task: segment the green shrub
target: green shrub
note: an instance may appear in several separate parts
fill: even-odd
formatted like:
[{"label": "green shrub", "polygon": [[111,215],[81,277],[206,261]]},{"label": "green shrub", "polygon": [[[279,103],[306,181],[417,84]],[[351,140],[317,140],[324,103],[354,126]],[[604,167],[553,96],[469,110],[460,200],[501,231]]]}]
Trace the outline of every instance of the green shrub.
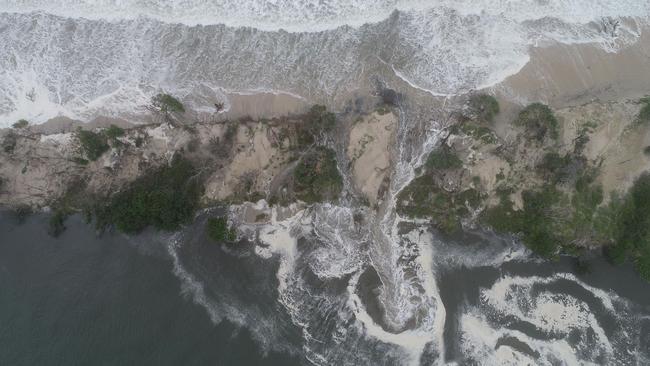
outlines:
[{"label": "green shrub", "polygon": [[3,140],[2,143],[2,147],[4,152],[9,154],[13,154],[14,151],[17,144],[17,137],[15,133],[11,132],[10,132],[5,135]]},{"label": "green shrub", "polygon": [[74,133],[80,145],[81,151],[89,160],[94,161],[98,159],[104,153],[110,148],[106,141],[106,137],[102,134],[99,134],[92,131],[83,130],[80,128]]},{"label": "green shrub", "polygon": [[309,203],[320,202],[324,200],[337,199],[343,186],[342,179],[337,168],[335,154],[330,148],[318,147],[304,155],[294,170],[294,187],[297,198]]},{"label": "green shrub", "polygon": [[179,100],[172,96],[168,94],[160,93],[162,94],[158,94],[152,98],[152,105],[156,110],[165,114],[172,113],[184,113],[185,109],[183,105]]},{"label": "green shrub", "polygon": [[511,233],[515,234],[521,232],[521,211],[514,211],[514,204],[509,197],[509,193],[505,193],[501,194],[499,205],[494,206],[486,209],[481,213],[480,220],[484,223],[493,228],[495,231],[503,233]]},{"label": "green shrub", "polygon": [[18,224],[23,224],[27,219],[33,212],[32,208],[29,205],[23,204],[16,206],[11,209],[12,215],[15,220]]},{"label": "green shrub", "polygon": [[467,135],[477,140],[487,144],[494,144],[498,142],[498,138],[494,132],[490,128],[483,126],[478,126],[470,121],[466,121],[460,124],[460,130]]},{"label": "green shrub", "polygon": [[621,263],[627,258],[631,258],[635,263],[637,270],[644,279],[650,281],[650,173],[644,173],[635,182],[633,186],[623,198],[613,197],[608,208],[604,213],[607,217],[603,220],[606,229],[600,228],[614,241],[608,251],[609,257],[616,263]]},{"label": "green shrub", "polygon": [[89,161],[86,159],[79,157],[75,157],[70,160],[79,165],[84,165],[84,166],[89,164]]},{"label": "green shrub", "polygon": [[107,138],[113,140],[117,139],[117,138],[122,136],[125,134],[125,130],[115,125],[111,125],[106,129],[105,128],[104,133]]},{"label": "green shrub", "polygon": [[108,206],[98,212],[98,223],[102,226],[114,224],[118,230],[128,233],[138,233],[149,225],[158,229],[170,231],[178,229],[180,225],[189,222],[198,206],[203,187],[197,176],[197,172],[190,162],[183,158],[176,157],[169,166],[163,166],[139,178],[128,186],[125,190],[115,195]]},{"label": "green shrub", "polygon": [[499,113],[499,105],[497,100],[493,96],[485,94],[475,94],[470,97],[469,106],[473,113],[480,119],[487,122],[493,122],[494,117]]},{"label": "green shrub", "polygon": [[452,149],[446,146],[443,146],[431,152],[425,164],[428,169],[439,170],[457,169],[463,167],[463,162],[458,157]]},{"label": "green shrub", "polygon": [[20,120],[13,124],[12,127],[17,129],[21,129],[26,127],[30,124],[29,123],[28,121],[24,119],[20,119]]},{"label": "green shrub", "polygon": [[219,242],[233,242],[237,239],[236,231],[229,226],[226,217],[219,217],[217,218],[208,218],[206,225],[206,230],[208,237],[214,241]]},{"label": "green shrub", "polygon": [[516,125],[524,126],[527,132],[534,138],[539,141],[542,141],[547,135],[556,140],[559,136],[559,123],[552,111],[548,106],[540,103],[533,103],[522,110],[515,121]]},{"label": "green shrub", "polygon": [[457,194],[440,189],[434,182],[432,176],[427,174],[414,179],[411,183],[400,192],[397,198],[397,211],[400,215],[404,215],[415,218],[428,218],[432,220],[433,225],[443,233],[448,234],[455,232],[461,228],[461,219],[467,217],[470,212],[469,209],[474,209],[478,208],[483,199],[479,191],[471,188],[463,191]]},{"label": "green shrub", "polygon": [[63,210],[55,210],[50,217],[48,221],[48,234],[55,238],[60,236],[66,229],[65,222],[69,214],[69,213]]},{"label": "green shrub", "polygon": [[305,117],[304,123],[295,126],[296,144],[293,148],[302,149],[312,144],[320,138],[321,138],[323,134],[332,130],[336,124],[336,117],[334,113],[327,111],[326,107],[321,105],[313,105]]}]

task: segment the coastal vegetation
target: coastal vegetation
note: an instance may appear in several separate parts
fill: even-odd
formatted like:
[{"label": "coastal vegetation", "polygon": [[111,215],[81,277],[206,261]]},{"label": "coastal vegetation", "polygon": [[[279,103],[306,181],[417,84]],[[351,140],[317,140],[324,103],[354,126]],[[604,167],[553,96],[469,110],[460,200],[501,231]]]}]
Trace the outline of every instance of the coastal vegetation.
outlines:
[{"label": "coastal vegetation", "polygon": [[491,123],[493,122],[494,118],[499,112],[500,110],[498,102],[493,96],[486,94],[475,94],[470,97],[469,102],[469,107],[472,113],[472,114],[476,116],[478,120],[486,122]]},{"label": "coastal vegetation", "polygon": [[17,144],[17,137],[15,133],[11,131],[7,133],[6,133],[2,141],[2,149],[5,153],[9,154],[13,154],[14,151]]},{"label": "coastal vegetation", "polygon": [[332,131],[336,124],[336,115],[326,109],[326,107],[322,105],[313,105],[305,117],[305,121],[295,127],[296,138],[296,142],[293,147],[298,150],[303,149],[313,144],[317,141],[323,138],[326,133]]},{"label": "coastal vegetation", "polygon": [[89,161],[95,161],[105,153],[110,147],[107,142],[106,136],[104,134],[78,128],[75,133],[75,136],[79,144],[80,151]]},{"label": "coastal vegetation", "polygon": [[444,145],[430,153],[425,164],[428,169],[440,170],[455,169],[463,167],[463,162],[451,148],[445,145]]},{"label": "coastal vegetation", "polygon": [[172,113],[184,113],[185,109],[184,105],[176,98],[169,94],[161,93],[156,95],[152,98],[151,105],[154,110],[165,115]]},{"label": "coastal vegetation", "polygon": [[170,164],[156,169],[137,179],[122,191],[114,195],[107,206],[97,211],[99,227],[112,224],[119,230],[126,233],[137,233],[149,226],[162,230],[171,231],[190,221],[199,205],[199,199],[204,187],[199,178],[197,169],[184,157],[176,156]]},{"label": "coastal vegetation", "polygon": [[455,232],[461,228],[461,220],[469,215],[471,211],[478,209],[484,197],[476,188],[466,188],[454,187],[450,189],[444,189],[441,184],[447,174],[452,174],[463,166],[463,162],[451,147],[443,145],[431,152],[424,166],[424,172],[400,192],[397,198],[397,210],[399,214],[421,219],[426,218],[430,219],[433,225],[442,232],[448,234]]},{"label": "coastal vegetation", "polygon": [[529,105],[520,112],[516,120],[514,121],[515,125],[523,126],[529,136],[540,142],[544,140],[546,136],[556,139],[559,137],[559,123],[553,112],[548,106],[541,103],[534,103]]},{"label": "coastal vegetation", "polygon": [[335,154],[333,150],[323,147],[317,147],[303,154],[293,173],[295,196],[299,199],[308,203],[312,203],[337,199],[343,186],[342,178],[337,167]]},{"label": "coastal vegetation", "polygon": [[632,261],[641,277],[650,282],[650,173],[644,173],[635,182],[631,189],[624,195],[614,195],[609,204],[599,210],[599,222],[598,231],[602,238],[608,242],[607,256],[616,264],[622,263],[627,259]]},{"label": "coastal vegetation", "polygon": [[119,137],[124,136],[125,132],[125,130],[115,125],[110,125],[108,128],[103,131],[104,135],[109,139],[114,141],[115,140]]},{"label": "coastal vegetation", "polygon": [[235,230],[229,226],[226,217],[217,217],[215,218],[209,218],[206,223],[206,233],[210,239],[216,242],[234,242],[237,238]]},{"label": "coastal vegetation", "polygon": [[16,129],[21,129],[26,128],[29,124],[29,122],[28,121],[24,119],[20,119],[20,120],[16,122],[11,126]]}]

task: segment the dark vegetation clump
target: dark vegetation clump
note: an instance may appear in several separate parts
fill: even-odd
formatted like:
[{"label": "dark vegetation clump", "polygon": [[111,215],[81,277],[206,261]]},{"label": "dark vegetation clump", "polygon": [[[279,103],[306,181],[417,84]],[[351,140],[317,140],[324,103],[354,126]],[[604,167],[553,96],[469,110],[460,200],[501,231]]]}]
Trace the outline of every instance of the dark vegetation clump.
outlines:
[{"label": "dark vegetation clump", "polygon": [[33,210],[30,206],[25,204],[21,204],[11,208],[11,214],[13,218],[18,224],[22,224],[27,220],[29,216],[33,214]]},{"label": "dark vegetation clump", "polygon": [[599,212],[601,218],[601,224],[598,228],[600,233],[608,240],[610,245],[607,251],[608,257],[616,264],[622,263],[627,259],[631,259],[642,278],[650,282],[650,173],[644,173],[635,182],[633,186],[625,196],[613,196],[610,203]]},{"label": "dark vegetation clump", "polygon": [[321,202],[325,200],[334,200],[338,197],[343,186],[342,179],[337,167],[335,154],[333,150],[323,147],[318,147],[304,154],[295,169],[293,174],[294,182],[294,191],[297,198],[308,203]]},{"label": "dark vegetation clump", "polygon": [[52,214],[49,219],[48,224],[48,234],[55,238],[60,236],[66,229],[65,222],[69,216],[69,212],[63,210],[57,209]]},{"label": "dark vegetation clump", "polygon": [[153,109],[157,111],[166,115],[170,113],[184,113],[185,109],[183,105],[179,100],[172,96],[164,93],[160,93],[152,98],[152,105]]},{"label": "dark vegetation clump", "polygon": [[440,170],[457,169],[463,167],[463,162],[452,149],[446,146],[443,146],[431,152],[428,158],[425,165],[427,169],[432,170]]},{"label": "dark vegetation clump", "polygon": [[5,153],[9,154],[13,154],[14,151],[17,144],[17,135],[14,133],[10,131],[4,137],[2,143],[2,148]]},{"label": "dark vegetation clump", "polygon": [[489,123],[493,122],[494,118],[499,112],[500,108],[497,100],[493,96],[485,94],[475,94],[470,97],[469,104],[472,114],[482,121],[489,122]]},{"label": "dark vegetation clump", "polygon": [[80,145],[81,153],[85,155],[88,160],[95,161],[102,155],[110,148],[107,142],[106,136],[101,133],[96,133],[92,131],[85,130],[79,129],[74,133]]},{"label": "dark vegetation clump", "polygon": [[648,147],[645,147],[644,152],[645,155],[650,156],[650,146],[646,146]]},{"label": "dark vegetation clump", "polygon": [[20,119],[20,120],[16,122],[11,126],[16,129],[21,129],[26,128],[29,124],[29,122],[28,121],[24,119]]},{"label": "dark vegetation clump", "polygon": [[79,165],[80,165],[84,166],[89,164],[89,160],[79,157],[74,157],[70,160],[73,162]]},{"label": "dark vegetation clump", "polygon": [[461,220],[469,215],[471,211],[478,209],[484,198],[478,190],[471,188],[461,191],[448,191],[440,187],[437,178],[451,170],[462,168],[462,162],[450,147],[444,145],[431,153],[426,162],[424,173],[415,179],[398,194],[397,201],[397,210],[399,214],[415,218],[430,218],[433,225],[444,234],[451,234],[461,229]]},{"label": "dark vegetation clump", "polygon": [[643,105],[642,106],[636,118],[636,123],[639,124],[650,124],[650,96],[646,96],[646,97],[640,99],[639,103]]},{"label": "dark vegetation clump", "polygon": [[218,217],[216,218],[208,218],[206,225],[206,232],[209,238],[216,242],[227,242],[225,243],[234,242],[237,238],[236,231],[229,226],[226,217]]},{"label": "dark vegetation clump", "polygon": [[108,128],[103,131],[106,137],[111,140],[115,140],[119,137],[123,136],[125,134],[125,130],[115,125],[110,125]]},{"label": "dark vegetation clump", "polygon": [[232,151],[238,129],[236,123],[228,123],[226,129],[226,130],[222,138],[218,137],[214,137],[210,139],[209,145],[209,149],[212,154],[221,159],[225,159],[229,157]]},{"label": "dark vegetation clump", "polygon": [[113,197],[108,205],[97,212],[99,228],[112,224],[119,230],[126,233],[137,233],[149,226],[162,230],[172,231],[191,220],[199,204],[199,199],[203,189],[202,183],[199,179],[197,170],[189,161],[181,157],[175,157],[170,165],[161,167],[139,178]]},{"label": "dark vegetation clump", "polygon": [[[578,167],[569,180],[562,180],[562,169],[567,166],[564,157],[560,157],[556,154],[549,154],[539,169],[548,174],[544,186],[522,191],[523,208],[515,211],[513,203],[509,197],[513,190],[501,188],[499,204],[484,211],[480,220],[498,232],[507,232],[521,235],[522,242],[539,255],[547,257],[554,257],[562,250],[573,254],[580,247],[596,244],[600,241],[595,235],[598,220],[597,210],[603,199],[603,191],[601,186],[595,182],[596,168],[585,166]],[[570,182],[574,184],[571,197],[559,190],[557,184]]]},{"label": "dark vegetation clump", "polygon": [[458,231],[461,227],[461,220],[469,214],[471,210],[477,209],[484,198],[479,191],[470,188],[458,193],[450,192],[440,188],[435,184],[433,177],[429,174],[425,174],[415,179],[406,187],[401,191],[397,198],[397,210],[400,214],[415,218],[430,218],[434,226],[443,233],[450,234]]},{"label": "dark vegetation clump", "polygon": [[525,127],[526,131],[531,137],[540,142],[544,140],[547,136],[556,139],[559,137],[559,124],[551,109],[546,105],[539,103],[533,103],[522,110],[515,121],[515,124]]}]

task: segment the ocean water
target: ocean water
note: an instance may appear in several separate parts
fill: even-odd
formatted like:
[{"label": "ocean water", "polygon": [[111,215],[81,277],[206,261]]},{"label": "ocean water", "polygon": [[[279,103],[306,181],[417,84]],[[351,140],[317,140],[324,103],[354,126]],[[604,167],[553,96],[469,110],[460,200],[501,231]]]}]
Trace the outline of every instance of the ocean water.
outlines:
[{"label": "ocean water", "polygon": [[[650,359],[650,285],[640,280],[630,266],[614,267],[596,257],[590,261],[591,273],[576,275],[570,258],[556,263],[524,260],[501,261],[499,265],[458,264],[449,259],[460,254],[471,257],[468,247],[489,259],[489,252],[510,247],[506,241],[480,233],[468,233],[436,246],[447,254],[437,269],[437,285],[444,310],[443,350],[427,342],[414,360],[409,349],[415,340],[380,328],[374,330],[360,323],[379,318],[381,304],[371,305],[382,281],[367,268],[351,290],[354,274],[328,277],[314,271],[322,265],[312,263],[327,250],[315,242],[299,241],[292,270],[286,277],[276,276],[284,258],[274,255],[268,257],[258,255],[268,247],[249,244],[221,245],[208,241],[203,232],[204,214],[179,234],[147,232],[134,238],[109,232],[100,237],[76,215],[67,222],[68,230],[57,240],[46,235],[47,215],[34,215],[21,225],[7,212],[0,213],[0,342],[0,364],[15,365],[292,365],[511,364],[646,364]],[[355,313],[355,306],[366,306],[369,320]],[[357,304],[350,304],[350,292],[356,293]],[[282,288],[283,280],[290,280],[292,288]]]},{"label": "ocean water", "polygon": [[[35,365],[46,361],[121,364],[224,364],[395,365],[467,364],[509,365],[530,364],[645,364],[650,361],[649,288],[627,267],[614,268],[594,258],[592,275],[576,276],[569,259],[552,264],[538,259],[513,240],[479,232],[445,239],[426,226],[416,225],[395,214],[395,196],[406,186],[440,137],[441,121],[452,111],[402,99],[395,160],[386,204],[376,213],[346,200],[290,210],[268,207],[264,200],[254,204],[273,218],[269,225],[238,225],[240,245],[216,245],[206,240],[202,225],[211,211],[200,213],[193,224],[176,233],[151,233],[135,238],[112,236],[98,238],[75,218],[62,239],[47,239],[42,215],[19,227],[4,215],[0,221],[0,256],[4,262],[2,301],[8,360]],[[649,20],[650,3],[638,1],[476,1],[218,1],[200,0],[0,1],[0,127],[24,117],[37,124],[59,115],[86,120],[102,115],[140,120],[150,96],[160,91],[172,92],[195,110],[205,110],[230,92],[263,90],[293,93],[313,102],[331,104],[347,92],[397,78],[432,95],[453,95],[499,82],[527,64],[529,48],[551,43],[591,43],[611,53],[634,44]],[[227,214],[237,224],[243,207],[233,205]],[[65,310],[78,308],[89,316],[65,315]],[[359,210],[366,218],[362,224],[353,219]],[[29,348],[44,351],[26,356]],[[68,290],[59,284],[77,283]]]},{"label": "ocean water", "polygon": [[[247,329],[226,320],[214,324],[204,308],[183,292],[183,282],[173,273],[173,263],[158,235],[145,235],[134,238],[109,234],[100,237],[76,215],[67,222],[68,230],[57,240],[46,234],[47,216],[38,214],[19,226],[7,212],[0,213],[0,364],[5,365],[243,365],[301,365],[299,356],[264,350]],[[243,277],[239,283],[242,288],[251,284]],[[273,301],[265,304],[263,299],[259,299],[258,306],[272,306]]]},{"label": "ocean water", "polygon": [[326,1],[123,0],[92,1],[88,0],[1,0],[0,7],[0,126],[6,126],[21,118],[40,123],[59,115],[85,120],[101,115],[124,117],[137,121],[152,94],[162,90],[177,94],[196,110],[207,110],[228,91],[268,90],[289,92],[324,103],[377,77],[374,73],[380,65],[389,65],[388,70],[412,85],[436,95],[448,95],[495,84],[527,64],[529,47],[554,42],[596,44],[611,52],[634,43],[650,15],[649,2],[632,0],[603,0],[437,1],[380,0]]}]

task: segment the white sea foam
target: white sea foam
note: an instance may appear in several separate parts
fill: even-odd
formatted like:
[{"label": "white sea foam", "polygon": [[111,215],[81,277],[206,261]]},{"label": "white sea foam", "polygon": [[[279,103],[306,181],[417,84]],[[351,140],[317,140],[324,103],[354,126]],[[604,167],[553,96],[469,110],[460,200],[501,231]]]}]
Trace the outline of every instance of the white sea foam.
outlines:
[{"label": "white sea foam", "polygon": [[[634,316],[630,316],[629,303],[615,294],[592,287],[583,283],[571,274],[560,273],[549,277],[503,277],[493,284],[491,288],[482,290],[480,296],[480,304],[476,307],[470,307],[461,317],[461,327],[462,349],[471,357],[482,360],[487,364],[519,364],[530,356],[507,345],[496,347],[498,339],[507,338],[516,338],[542,357],[534,363],[549,364],[559,361],[565,364],[596,364],[600,363],[625,364],[636,361],[646,356],[637,350],[639,333],[635,326]],[[569,281],[583,288],[585,292],[597,300],[601,304],[588,303],[573,295],[548,289],[547,286],[555,284],[561,281]],[[526,334],[509,326],[513,321],[505,319],[514,319],[532,325],[549,339],[541,338]],[[607,331],[601,326],[600,317],[611,317],[617,320],[614,328]],[[593,308],[603,306],[605,313]]]},{"label": "white sea foam", "polygon": [[[0,51],[0,125],[7,125],[22,117],[38,123],[59,115],[84,120],[100,115],[136,118],[151,95],[162,89],[185,98],[192,109],[209,111],[213,105],[212,101],[226,90],[279,90],[313,99],[327,100],[341,91],[353,89],[366,62],[384,60],[398,76],[411,85],[435,95],[450,95],[495,84],[521,69],[528,61],[528,47],[549,42],[594,43],[611,52],[635,41],[650,16],[650,3],[642,1],[535,0],[501,1],[474,0],[429,2],[421,0],[290,1],[158,0],[54,0],[0,0],[0,36],[5,44]],[[389,22],[383,22],[392,14],[398,14]],[[230,27],[200,26],[224,24]],[[238,29],[241,25],[256,29]]]}]

